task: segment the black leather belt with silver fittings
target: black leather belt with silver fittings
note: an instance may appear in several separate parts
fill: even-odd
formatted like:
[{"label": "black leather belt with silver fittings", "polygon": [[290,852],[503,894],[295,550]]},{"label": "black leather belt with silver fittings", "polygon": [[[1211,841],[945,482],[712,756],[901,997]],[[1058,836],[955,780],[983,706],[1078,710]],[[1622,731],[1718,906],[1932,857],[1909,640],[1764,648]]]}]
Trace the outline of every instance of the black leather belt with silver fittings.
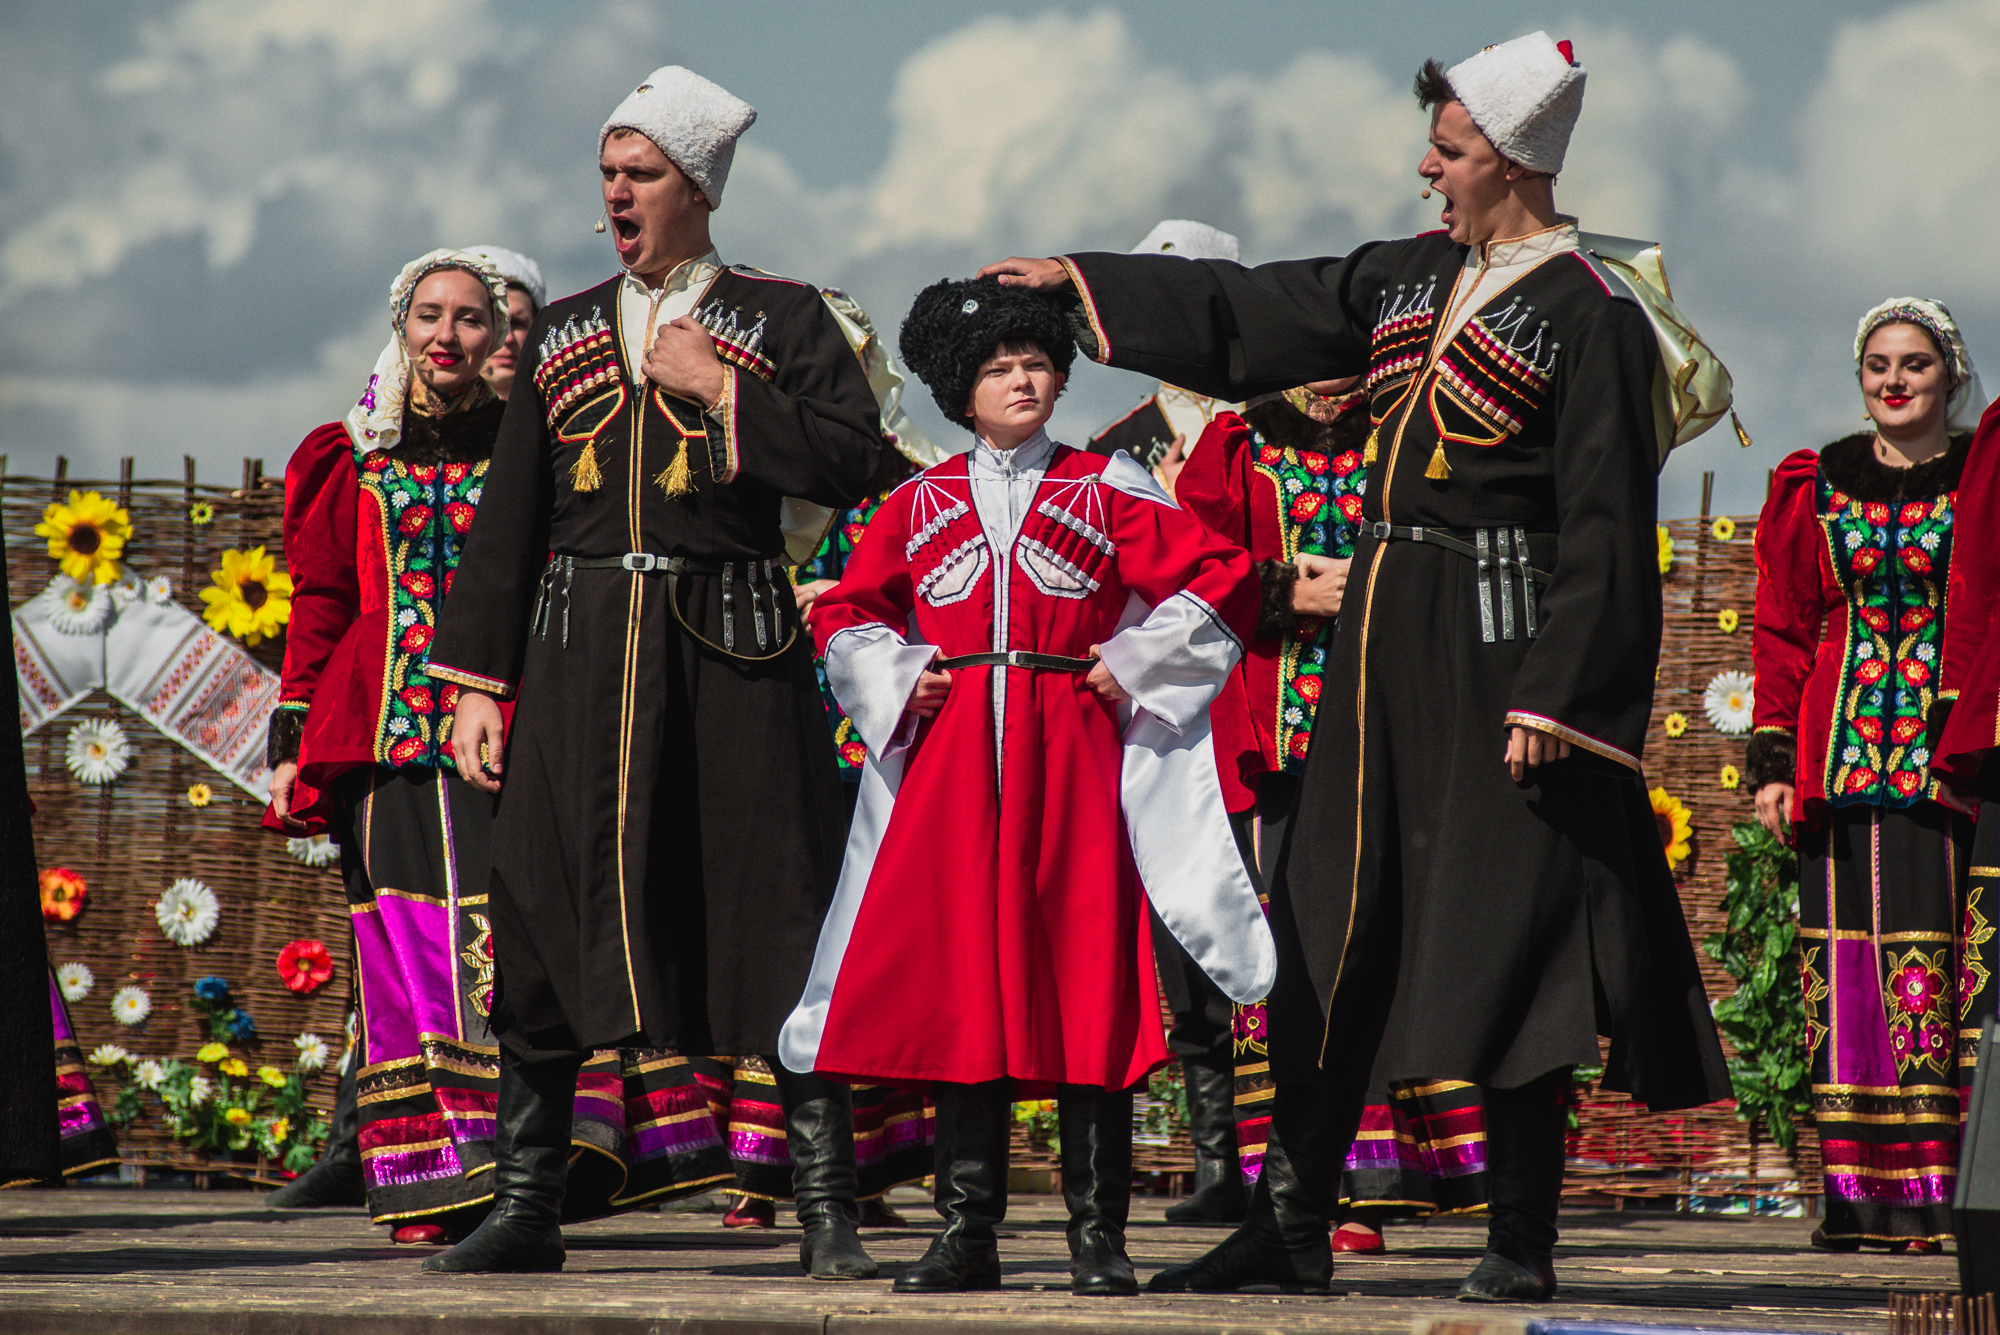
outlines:
[{"label": "black leather belt with silver fittings", "polygon": [[[668,577],[669,603],[680,626],[701,643],[736,659],[751,661],[775,658],[788,650],[799,634],[795,594],[782,562],[776,559],[717,561],[630,551],[617,556],[585,557],[559,553],[551,555],[543,573],[530,633],[546,636],[559,580],[563,602],[562,643],[567,648],[569,596],[576,570],[619,569],[640,574],[663,573]],[[721,578],[723,644],[715,644],[690,626],[680,607],[678,580],[683,574]],[[737,580],[744,584],[759,654],[736,653]],[[792,608],[791,626],[786,627],[785,607]],[[774,650],[770,642],[782,638]]]},{"label": "black leather belt with silver fittings", "polygon": [[977,653],[937,659],[930,665],[933,671],[943,671],[976,666],[1003,666],[1034,670],[1065,672],[1087,672],[1099,662],[1094,658],[1074,658],[1016,650],[1012,651]]},{"label": "black leather belt with silver fittings", "polygon": [[[1364,532],[1380,541],[1403,541],[1433,544],[1477,562],[1477,589],[1482,642],[1517,639],[1513,591],[1518,576],[1522,606],[1521,628],[1525,638],[1532,639],[1538,636],[1537,586],[1552,583],[1553,574],[1530,564],[1530,534],[1520,527],[1488,527],[1465,529],[1394,525],[1380,520],[1362,526]],[[1555,535],[1531,535],[1546,545],[1555,543]]]}]

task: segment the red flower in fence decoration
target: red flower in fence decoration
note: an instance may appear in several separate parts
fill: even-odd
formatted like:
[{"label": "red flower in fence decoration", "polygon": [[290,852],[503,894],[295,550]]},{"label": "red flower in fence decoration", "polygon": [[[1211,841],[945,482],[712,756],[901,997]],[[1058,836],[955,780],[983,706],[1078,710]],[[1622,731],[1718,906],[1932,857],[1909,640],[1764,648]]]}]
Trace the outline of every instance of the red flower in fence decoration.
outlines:
[{"label": "red flower in fence decoration", "polygon": [[64,922],[72,921],[84,908],[87,898],[87,884],[85,878],[68,868],[55,867],[42,870],[39,875],[39,893],[42,912],[45,920]]},{"label": "red flower in fence decoration", "polygon": [[290,942],[280,952],[277,959],[278,972],[288,989],[298,993],[308,993],[323,985],[331,979],[334,969],[333,961],[326,946],[318,940],[305,939]]}]

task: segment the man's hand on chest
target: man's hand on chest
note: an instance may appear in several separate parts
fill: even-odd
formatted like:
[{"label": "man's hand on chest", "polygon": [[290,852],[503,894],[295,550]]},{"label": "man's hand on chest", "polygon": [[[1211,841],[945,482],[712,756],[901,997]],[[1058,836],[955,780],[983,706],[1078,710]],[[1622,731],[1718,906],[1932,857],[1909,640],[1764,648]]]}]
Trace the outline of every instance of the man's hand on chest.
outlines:
[{"label": "man's hand on chest", "polygon": [[690,316],[682,316],[658,327],[652,344],[645,354],[642,371],[646,378],[665,392],[699,403],[705,408],[713,407],[720,400],[725,384],[725,371],[708,331]]}]

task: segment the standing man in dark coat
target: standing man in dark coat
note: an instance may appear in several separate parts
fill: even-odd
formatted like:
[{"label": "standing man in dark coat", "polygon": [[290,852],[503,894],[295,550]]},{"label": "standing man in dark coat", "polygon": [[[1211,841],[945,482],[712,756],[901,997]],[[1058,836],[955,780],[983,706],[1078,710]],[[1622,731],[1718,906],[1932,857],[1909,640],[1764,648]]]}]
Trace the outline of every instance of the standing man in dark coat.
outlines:
[{"label": "standing man in dark coat", "polygon": [[1484,1085],[1493,1205],[1487,1254],[1458,1292],[1471,1300],[1545,1300],[1556,1292],[1552,1257],[1564,1164],[1565,1096],[1572,1066],[1596,1063],[1600,1033],[1612,1039],[1606,1083],[1663,1110],[1726,1098],[1730,1089],[1684,921],[1639,774],[1662,622],[1654,537],[1657,453],[1651,391],[1659,354],[1646,316],[1579,246],[1574,221],[1555,213],[1552,189],[1582,97],[1584,74],[1568,47],[1539,32],[1418,76],[1418,99],[1433,111],[1431,149],[1418,169],[1446,199],[1442,232],[1362,247],[1348,257],[1263,265],[1104,255],[1006,261],[986,271],[1037,289],[1075,288],[1081,342],[1097,359],[1223,398],[1242,399],[1324,377],[1365,373],[1372,423],[1363,522],[1294,823],[1269,898],[1281,959],[1268,1022],[1276,1095],[1268,1152],[1246,1224],[1203,1259],[1156,1275],[1153,1289],[1223,1289],[1257,1281],[1325,1288],[1333,1188],[1369,1086],[1410,1079],[1457,1079]]},{"label": "standing man in dark coat", "polygon": [[[882,450],[878,410],[862,367],[816,287],[719,261],[707,231],[751,107],[689,70],[666,66],[647,78],[603,126],[599,153],[606,209],[624,274],[542,310],[526,341],[484,491],[427,668],[460,692],[452,747],[462,775],[501,797],[488,887],[497,973],[491,1018],[503,1052],[494,1214],[428,1270],[560,1269],[564,1254],[558,1222],[576,1069],[593,1047],[671,1048],[694,1053],[776,1054],[778,1029],[801,992],[843,855],[845,812],[814,671],[788,579],[782,516],[789,497],[840,510],[865,494]],[[804,1264],[815,1278],[867,1278],[876,1272],[856,1238],[851,1110],[846,1087],[785,1070],[771,1055],[787,1117]],[[504,741],[498,700],[518,698]],[[638,1132],[672,1137],[664,1122]]]}]

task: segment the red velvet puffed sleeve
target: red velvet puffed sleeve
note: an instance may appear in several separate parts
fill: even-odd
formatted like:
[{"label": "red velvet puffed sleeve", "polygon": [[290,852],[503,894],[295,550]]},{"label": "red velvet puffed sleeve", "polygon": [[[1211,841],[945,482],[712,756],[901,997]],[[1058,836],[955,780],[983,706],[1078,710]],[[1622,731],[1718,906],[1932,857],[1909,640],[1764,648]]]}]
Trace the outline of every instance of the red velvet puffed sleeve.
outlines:
[{"label": "red velvet puffed sleeve", "polygon": [[1753,732],[1745,765],[1752,788],[1770,782],[1787,782],[1800,789],[1798,811],[1807,795],[1799,779],[1806,759],[1796,754],[1806,693],[1822,637],[1827,608],[1825,575],[1822,568],[1823,533],[1817,516],[1818,455],[1810,450],[1794,452],[1779,465],[1755,531],[1754,552],[1758,575],[1752,641],[1754,680]]},{"label": "red velvet puffed sleeve", "polygon": [[[360,597],[356,567],[356,520],[359,492],[350,440],[342,422],[316,427],[295,451],[286,469],[283,534],[285,561],[294,586],[283,667],[280,711],[295,711],[302,723],[329,659],[359,612]],[[289,755],[277,759],[296,759],[296,731]]]},{"label": "red velvet puffed sleeve", "polygon": [[[1263,702],[1275,699],[1282,641],[1268,636],[1244,640],[1244,656],[1210,709],[1214,749],[1226,808],[1235,813],[1255,805],[1257,781],[1263,772],[1277,768],[1275,741],[1271,728],[1258,726]],[[1175,483],[1174,498],[1209,528],[1245,548],[1257,560],[1281,559],[1282,552],[1261,552],[1255,544],[1250,504],[1254,451],[1250,426],[1239,414],[1219,412],[1202,433]]]},{"label": "red velvet puffed sleeve", "polygon": [[1986,409],[1967,455],[1953,507],[1952,557],[1948,583],[1939,704],[1947,711],[1934,747],[1933,772],[1956,789],[1973,793],[1985,752],[2000,747],[2000,634],[1995,634],[1995,620],[2000,617],[2000,400]]}]

